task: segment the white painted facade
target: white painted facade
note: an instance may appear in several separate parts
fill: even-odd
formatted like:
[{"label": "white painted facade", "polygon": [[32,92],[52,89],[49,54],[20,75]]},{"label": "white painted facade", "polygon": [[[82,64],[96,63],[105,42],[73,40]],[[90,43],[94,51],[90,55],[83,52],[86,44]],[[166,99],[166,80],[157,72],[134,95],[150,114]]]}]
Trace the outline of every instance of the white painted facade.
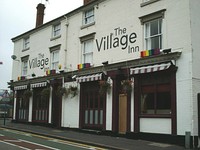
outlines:
[{"label": "white painted facade", "polygon": [[[50,48],[60,44],[59,58],[59,62],[62,66],[61,71],[70,72],[77,71],[77,65],[83,63],[83,60],[81,39],[89,35],[94,35],[93,56],[92,68],[98,67],[102,66],[102,62],[107,61],[112,64],[140,59],[140,52],[145,50],[144,27],[141,23],[140,18],[141,17],[164,9],[164,16],[162,24],[162,49],[171,48],[172,52],[182,52],[179,59],[175,60],[175,64],[178,68],[176,75],[176,111],[177,135],[185,135],[186,130],[192,133],[190,134],[198,137],[198,119],[197,94],[200,93],[200,72],[199,68],[200,62],[199,60],[200,56],[199,50],[200,44],[199,29],[200,23],[199,14],[200,0],[150,0],[146,3],[142,3],[142,0],[98,0],[98,1],[79,8],[50,22],[46,23],[40,27],[29,31],[17,37],[13,38],[14,46],[14,53],[19,61],[13,61],[13,71],[12,78],[17,84],[17,77],[21,75],[21,58],[29,54],[28,72],[26,77],[33,80],[30,74],[35,73],[37,78],[46,76],[46,69],[51,69]],[[79,128],[80,110],[80,93],[72,98],[63,96],[62,101],[61,126],[69,128]],[[172,133],[171,119],[167,118],[140,118],[140,132],[168,134]],[[106,97],[106,131],[112,131],[112,127],[113,107],[112,102],[113,90]],[[95,22],[89,26],[83,25],[83,12],[94,6],[94,18]],[[39,58],[39,54],[44,54],[44,59],[49,58],[48,65],[32,68],[31,63],[32,59]],[[130,131],[134,132],[134,95],[133,91],[131,95],[130,124]],[[52,39],[52,25],[61,22],[61,33],[60,37]],[[30,48],[23,52],[23,37],[30,36]],[[122,43],[115,47],[111,46],[109,39],[122,38]],[[75,82],[66,82],[63,86],[68,87],[72,84],[77,84],[80,92],[80,84]],[[126,35],[130,38],[131,35],[133,42],[128,41],[128,45],[123,45]],[[51,123],[51,108],[53,107],[50,99],[49,110],[49,123]],[[32,109],[30,108],[29,119],[30,123],[32,121],[31,116]],[[32,98],[30,98],[30,107],[32,102]],[[136,51],[130,51],[131,48]]]}]

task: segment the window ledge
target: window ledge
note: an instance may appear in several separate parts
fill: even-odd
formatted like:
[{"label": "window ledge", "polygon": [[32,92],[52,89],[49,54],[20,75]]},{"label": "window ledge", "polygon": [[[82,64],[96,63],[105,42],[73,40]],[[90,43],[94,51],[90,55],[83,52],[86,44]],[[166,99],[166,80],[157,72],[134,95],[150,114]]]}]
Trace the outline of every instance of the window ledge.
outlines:
[{"label": "window ledge", "polygon": [[61,35],[59,35],[54,37],[53,37],[49,40],[51,41],[55,40],[61,37]]},{"label": "window ledge", "polygon": [[95,22],[91,22],[93,23],[86,24],[81,26],[81,29],[87,28],[87,27],[95,25]]},{"label": "window ledge", "polygon": [[30,47],[26,48],[21,51],[24,52],[30,49]]},{"label": "window ledge", "polygon": [[160,0],[149,0],[149,1],[141,3],[141,5],[139,6],[144,7],[145,6],[153,3],[158,1]]}]

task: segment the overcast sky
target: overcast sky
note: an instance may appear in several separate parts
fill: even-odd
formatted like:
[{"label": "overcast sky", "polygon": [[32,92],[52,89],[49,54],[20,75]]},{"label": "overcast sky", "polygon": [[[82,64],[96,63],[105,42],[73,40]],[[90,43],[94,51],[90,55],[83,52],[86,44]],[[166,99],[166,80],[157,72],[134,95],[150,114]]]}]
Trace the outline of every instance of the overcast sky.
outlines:
[{"label": "overcast sky", "polygon": [[49,1],[43,0],[0,0],[0,62],[3,62],[3,64],[0,64],[0,89],[7,89],[7,82],[9,82],[11,78],[12,68],[12,61],[11,56],[13,53],[13,48],[14,46],[11,40],[11,38],[15,37],[34,28],[35,27],[36,15],[36,8],[38,3],[42,3],[46,5],[44,20],[44,24],[45,23],[56,18],[69,12],[83,5],[83,0],[47,0]]}]

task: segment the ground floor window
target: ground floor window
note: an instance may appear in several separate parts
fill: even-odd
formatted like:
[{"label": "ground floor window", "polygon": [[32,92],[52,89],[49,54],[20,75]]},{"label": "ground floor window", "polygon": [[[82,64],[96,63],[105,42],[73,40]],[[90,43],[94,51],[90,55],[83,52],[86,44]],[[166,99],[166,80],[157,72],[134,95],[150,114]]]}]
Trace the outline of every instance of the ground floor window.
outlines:
[{"label": "ground floor window", "polygon": [[139,132],[140,130],[140,118],[167,118],[171,119],[171,128],[172,134],[176,134],[177,131],[176,126],[176,72],[177,68],[175,66],[171,66],[169,69],[162,71],[155,72],[149,73],[144,73],[138,74],[134,76],[134,98],[135,114],[134,118],[135,126],[135,131]]},{"label": "ground floor window", "polygon": [[171,113],[172,96],[171,93],[173,93],[171,86],[170,74],[151,73],[149,74],[141,75],[139,78],[140,88],[139,86],[140,92],[139,104],[140,106],[140,114],[143,115],[147,114],[148,115],[159,115],[166,114],[170,115]]},{"label": "ground floor window", "polygon": [[48,98],[44,98],[41,94],[41,93],[44,88],[36,88],[38,89],[34,89],[33,92],[33,121],[38,122],[47,122],[48,118],[49,101],[49,99]]},{"label": "ground floor window", "polygon": [[159,114],[171,114],[171,98],[170,85],[169,83],[167,84],[163,84],[159,85],[159,84],[143,86],[141,88],[141,98],[140,102],[141,110],[141,114],[150,114],[154,115]]},{"label": "ground floor window", "polygon": [[99,91],[99,85],[97,81],[95,82],[93,82],[81,83],[81,87],[82,93],[81,98],[82,116],[82,125],[84,128],[103,129],[104,125],[105,113],[105,96],[100,96]]}]

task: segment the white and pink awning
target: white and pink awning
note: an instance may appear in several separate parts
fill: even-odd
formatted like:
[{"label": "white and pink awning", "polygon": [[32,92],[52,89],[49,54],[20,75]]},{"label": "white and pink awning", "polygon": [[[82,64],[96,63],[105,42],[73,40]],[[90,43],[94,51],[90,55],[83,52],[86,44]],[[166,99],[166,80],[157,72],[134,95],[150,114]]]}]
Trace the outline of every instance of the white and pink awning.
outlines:
[{"label": "white and pink awning", "polygon": [[94,74],[90,75],[77,77],[76,80],[78,83],[85,82],[95,81],[102,80],[102,73],[97,73],[99,74]]},{"label": "white and pink awning", "polygon": [[148,73],[160,71],[168,69],[171,65],[170,61],[169,63],[156,64],[152,65],[139,67],[133,68],[130,69],[130,73],[131,75],[136,74]]},{"label": "white and pink awning", "polygon": [[41,83],[37,83],[31,84],[31,88],[36,88],[43,87],[47,86],[47,82],[39,82]]},{"label": "white and pink awning", "polygon": [[23,85],[19,86],[15,86],[14,89],[15,91],[19,90],[23,90],[27,89],[27,85]]}]

